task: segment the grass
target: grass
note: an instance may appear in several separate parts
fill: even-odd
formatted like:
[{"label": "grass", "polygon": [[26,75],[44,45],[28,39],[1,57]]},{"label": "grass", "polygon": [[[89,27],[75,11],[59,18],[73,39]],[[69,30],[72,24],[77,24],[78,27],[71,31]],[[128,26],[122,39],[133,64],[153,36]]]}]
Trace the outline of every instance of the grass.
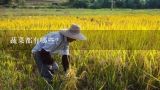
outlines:
[{"label": "grass", "polygon": [[[45,81],[40,76],[37,70],[37,67],[35,63],[31,54],[31,50],[35,44],[19,44],[13,45],[9,43],[12,36],[23,36],[40,37],[44,35],[48,32],[54,31],[62,28],[69,27],[71,24],[76,22],[82,26],[83,33],[87,36],[88,40],[83,42],[75,42],[71,44],[71,58],[70,62],[71,66],[69,70],[67,75],[65,77],[61,64],[61,55],[53,55],[59,65],[60,65],[59,76],[57,72],[54,76],[53,81],[54,81],[53,86],[54,90],[160,90],[160,69],[159,34],[159,25],[160,19],[158,10],[128,10],[117,9],[113,11],[106,9],[91,10],[89,9],[86,10],[82,9],[74,10],[76,9],[36,9],[38,10],[32,9],[33,10],[25,9],[4,9],[5,13],[1,13],[0,22],[0,36],[1,42],[0,49],[1,47],[0,56],[0,88],[3,90],[10,90],[14,89],[19,90],[45,90],[49,88]],[[63,13],[66,12],[67,14]]]},{"label": "grass", "polygon": [[123,15],[121,14],[125,15],[123,14],[127,15],[142,14],[157,15],[159,15],[160,13],[159,9],[115,9],[112,11],[109,9],[9,9],[3,8],[5,9],[0,9],[1,12],[4,12],[0,14],[0,15],[4,16],[2,15],[6,16],[10,15],[21,16],[32,16],[39,15],[37,16],[41,15],[39,16],[43,15],[41,16],[45,15],[43,16],[50,15],[79,15],[77,16],[82,15]]}]

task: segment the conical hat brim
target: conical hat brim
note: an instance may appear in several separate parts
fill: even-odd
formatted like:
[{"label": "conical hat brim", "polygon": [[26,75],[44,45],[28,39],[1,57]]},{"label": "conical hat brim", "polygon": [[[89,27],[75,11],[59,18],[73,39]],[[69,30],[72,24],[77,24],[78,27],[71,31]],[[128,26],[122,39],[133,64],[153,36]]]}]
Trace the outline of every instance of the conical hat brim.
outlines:
[{"label": "conical hat brim", "polygon": [[70,38],[78,40],[86,40],[86,37],[82,34],[81,33],[77,34],[73,34],[67,30],[60,30],[59,32],[63,35]]}]

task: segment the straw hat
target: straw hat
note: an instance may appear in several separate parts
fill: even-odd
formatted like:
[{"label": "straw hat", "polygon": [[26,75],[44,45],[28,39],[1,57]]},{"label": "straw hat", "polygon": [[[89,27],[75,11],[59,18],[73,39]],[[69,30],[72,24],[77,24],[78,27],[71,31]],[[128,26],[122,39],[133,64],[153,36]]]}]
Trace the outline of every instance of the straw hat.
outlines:
[{"label": "straw hat", "polygon": [[74,24],[73,23],[69,29],[61,30],[60,33],[65,36],[73,39],[80,40],[86,40],[86,37],[82,34],[80,32],[80,27],[78,25]]}]

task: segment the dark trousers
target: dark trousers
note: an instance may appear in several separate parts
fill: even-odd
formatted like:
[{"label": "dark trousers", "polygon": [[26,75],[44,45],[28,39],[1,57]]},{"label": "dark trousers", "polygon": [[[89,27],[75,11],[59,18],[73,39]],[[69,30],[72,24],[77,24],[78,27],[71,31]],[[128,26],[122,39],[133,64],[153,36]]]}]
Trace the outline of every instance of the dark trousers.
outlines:
[{"label": "dark trousers", "polygon": [[[33,56],[34,56],[34,59],[37,65],[39,73],[41,74],[41,76],[48,80],[52,80],[54,71],[55,70],[52,70],[57,67],[58,69],[58,65],[56,66],[53,59],[52,59],[50,54],[49,53],[42,50],[41,51],[35,52]],[[54,68],[50,68],[53,67],[54,67]]]}]

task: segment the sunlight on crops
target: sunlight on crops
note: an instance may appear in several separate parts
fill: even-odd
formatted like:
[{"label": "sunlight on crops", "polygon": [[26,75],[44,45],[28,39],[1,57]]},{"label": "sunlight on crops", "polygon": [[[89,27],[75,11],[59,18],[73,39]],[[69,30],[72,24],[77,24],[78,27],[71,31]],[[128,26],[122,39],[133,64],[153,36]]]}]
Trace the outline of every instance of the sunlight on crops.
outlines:
[{"label": "sunlight on crops", "polygon": [[144,15],[141,14],[137,15],[121,15],[99,16],[98,15],[94,16],[15,16],[1,17],[0,20],[0,29],[3,30],[57,30],[65,28],[68,28],[72,23],[76,23],[80,25],[82,28],[82,30],[160,30],[160,16],[158,15]]}]

